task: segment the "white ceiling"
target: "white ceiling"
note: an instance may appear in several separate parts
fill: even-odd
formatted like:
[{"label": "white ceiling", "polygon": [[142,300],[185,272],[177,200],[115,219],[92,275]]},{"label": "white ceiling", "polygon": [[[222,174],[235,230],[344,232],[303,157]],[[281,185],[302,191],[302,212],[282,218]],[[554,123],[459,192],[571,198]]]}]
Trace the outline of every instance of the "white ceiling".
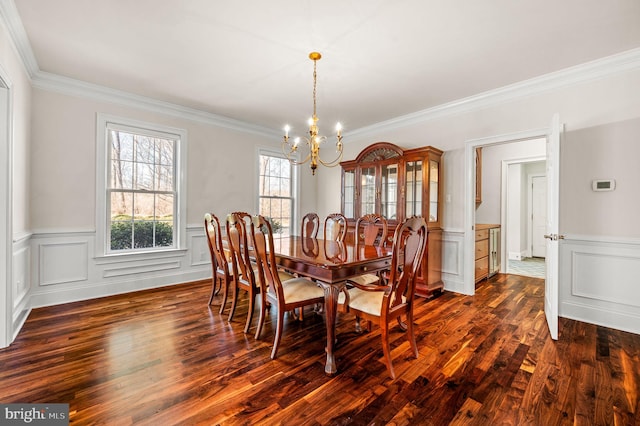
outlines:
[{"label": "white ceiling", "polygon": [[140,0],[14,0],[40,70],[201,110],[277,130],[287,123],[302,132],[312,109],[312,63],[307,54],[317,49],[324,56],[318,63],[318,111],[320,129],[327,133],[338,119],[348,131],[466,97],[621,52],[640,47],[640,0],[439,0],[281,0],[259,1],[186,0],[174,1]]}]

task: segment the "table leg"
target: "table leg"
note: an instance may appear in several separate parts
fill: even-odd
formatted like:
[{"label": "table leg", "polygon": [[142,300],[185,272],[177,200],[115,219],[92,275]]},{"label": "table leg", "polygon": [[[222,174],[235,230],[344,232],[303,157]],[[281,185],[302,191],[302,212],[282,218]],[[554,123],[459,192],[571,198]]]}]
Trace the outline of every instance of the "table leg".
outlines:
[{"label": "table leg", "polygon": [[318,281],[318,285],[322,287],[324,291],[325,305],[325,317],[327,333],[327,342],[325,351],[327,355],[325,367],[325,374],[332,375],[337,372],[337,368],[333,351],[336,339],[335,334],[338,300],[339,295],[347,283],[343,282],[330,284]]}]

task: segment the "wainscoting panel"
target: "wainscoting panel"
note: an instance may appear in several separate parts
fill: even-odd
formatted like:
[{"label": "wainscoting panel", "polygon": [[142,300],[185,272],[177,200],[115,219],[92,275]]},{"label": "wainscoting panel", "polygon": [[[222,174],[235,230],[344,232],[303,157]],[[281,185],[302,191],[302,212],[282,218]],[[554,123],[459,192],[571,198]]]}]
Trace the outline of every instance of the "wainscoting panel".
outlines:
[{"label": "wainscoting panel", "polygon": [[88,279],[88,243],[85,241],[77,242],[49,242],[39,245],[40,275],[39,285],[52,285],[72,282],[77,281],[84,281]]},{"label": "wainscoting panel", "polygon": [[131,264],[123,266],[120,263],[112,267],[106,267],[103,271],[103,277],[106,278],[116,277],[128,275],[137,275],[146,273],[164,271],[172,269],[179,269],[181,266],[181,260],[171,260],[161,259],[159,260],[145,260],[136,262],[136,264]]},{"label": "wainscoting panel", "polygon": [[443,230],[443,257],[442,276],[445,290],[461,293],[464,293],[464,232],[457,230]]},{"label": "wainscoting panel", "polygon": [[23,302],[29,291],[31,283],[30,276],[31,251],[29,245],[15,249],[14,247],[12,268],[13,280],[12,297],[13,295],[13,308],[15,309]]},{"label": "wainscoting panel", "polygon": [[560,263],[560,316],[596,324],[640,334],[640,252],[640,241],[624,239],[604,239],[600,237],[567,237],[561,242]]},{"label": "wainscoting panel", "polygon": [[13,303],[11,305],[11,340],[15,339],[22,326],[26,320],[31,310],[30,297],[32,283],[31,264],[32,260],[30,243],[31,233],[14,239],[12,246],[12,277],[11,298]]},{"label": "wainscoting panel", "polygon": [[211,263],[211,257],[206,237],[203,229],[199,229],[194,232],[201,232],[202,235],[191,235],[190,247],[192,248],[191,266],[210,265]]}]

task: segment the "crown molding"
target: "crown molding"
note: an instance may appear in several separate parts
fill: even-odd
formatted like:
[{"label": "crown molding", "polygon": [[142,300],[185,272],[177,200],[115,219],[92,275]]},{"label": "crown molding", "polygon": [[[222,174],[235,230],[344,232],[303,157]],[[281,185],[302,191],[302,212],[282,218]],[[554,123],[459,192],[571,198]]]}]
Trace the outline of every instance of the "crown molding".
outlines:
[{"label": "crown molding", "polygon": [[22,64],[26,72],[30,78],[40,70],[30,45],[27,35],[13,0],[0,0],[0,16],[6,27],[13,42],[14,49],[21,59]]},{"label": "crown molding", "polygon": [[126,92],[42,71],[38,71],[32,78],[32,86],[36,88],[68,95],[92,99],[168,115],[183,119],[212,125],[228,129],[272,138],[281,136],[275,130],[208,112]]},{"label": "crown molding", "polygon": [[580,83],[601,78],[618,73],[640,68],[640,47],[627,51],[595,60],[499,88],[416,112],[397,117],[351,131],[345,134],[350,137],[367,135],[387,130],[413,125],[450,115],[464,113],[552,90],[571,86]]}]

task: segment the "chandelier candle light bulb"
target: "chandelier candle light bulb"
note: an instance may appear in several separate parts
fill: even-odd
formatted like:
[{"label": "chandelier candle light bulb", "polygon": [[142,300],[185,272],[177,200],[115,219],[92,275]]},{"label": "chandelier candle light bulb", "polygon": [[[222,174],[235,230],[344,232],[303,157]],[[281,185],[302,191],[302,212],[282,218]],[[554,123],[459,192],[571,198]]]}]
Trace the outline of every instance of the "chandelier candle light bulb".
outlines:
[{"label": "chandelier candle light bulb", "polygon": [[293,144],[289,141],[289,132],[291,129],[289,125],[285,125],[284,130],[285,132],[282,144],[282,149],[284,154],[292,165],[298,165],[303,164],[309,161],[313,176],[315,171],[319,163],[328,167],[333,167],[339,164],[343,154],[342,137],[342,124],[336,123],[336,139],[337,137],[336,148],[337,156],[333,161],[325,162],[319,157],[320,146],[327,138],[318,134],[319,130],[317,125],[318,119],[316,112],[316,92],[317,78],[316,69],[317,61],[321,58],[321,54],[317,52],[311,52],[308,57],[314,62],[313,83],[313,116],[308,120],[309,130],[309,138],[303,137],[309,151],[306,157],[301,160],[298,159],[297,154],[298,147],[301,137],[295,137]]}]

